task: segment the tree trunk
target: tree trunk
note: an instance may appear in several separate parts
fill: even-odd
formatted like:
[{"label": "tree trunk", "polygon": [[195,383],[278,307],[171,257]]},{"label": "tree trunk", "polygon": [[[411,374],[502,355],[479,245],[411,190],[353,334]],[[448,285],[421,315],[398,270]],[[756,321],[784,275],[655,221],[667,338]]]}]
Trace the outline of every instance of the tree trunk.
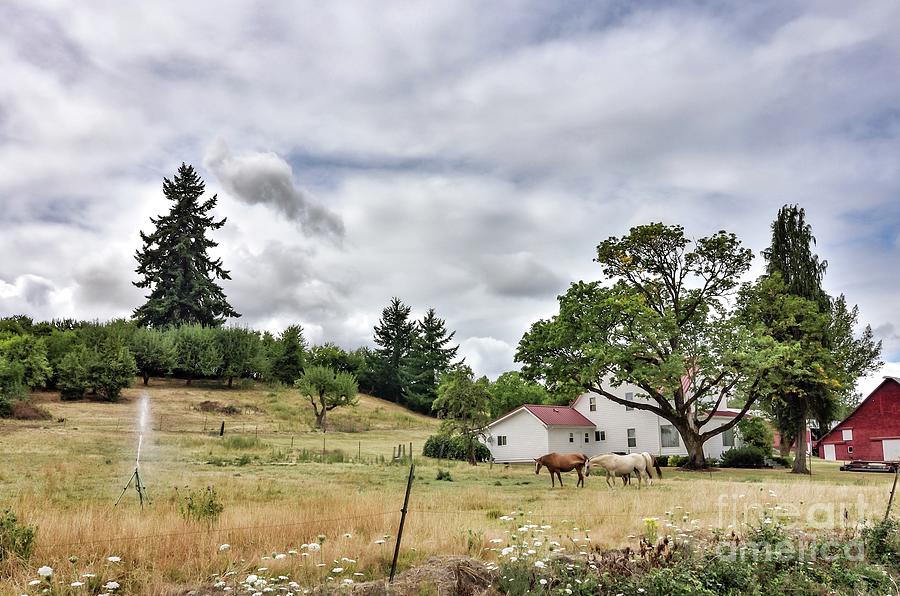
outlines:
[{"label": "tree trunk", "polygon": [[229,376],[227,382],[227,386],[229,389],[233,387],[232,386],[233,377]]},{"label": "tree trunk", "polygon": [[323,408],[320,413],[318,410],[316,413],[316,424],[323,432],[327,432],[326,421],[327,410]]},{"label": "tree trunk", "polygon": [[190,377],[188,377],[186,381],[186,385],[189,386],[192,384],[192,378]]},{"label": "tree trunk", "polygon": [[703,443],[699,434],[690,429],[679,430],[688,454],[688,461],[683,468],[696,470],[708,468],[703,448]]},{"label": "tree trunk", "polygon": [[142,375],[143,379],[143,385],[146,386],[148,385],[150,376],[148,372],[144,372]]},{"label": "tree trunk", "polygon": [[798,425],[796,441],[796,447],[794,463],[792,471],[793,474],[811,474],[807,464],[806,441],[806,418],[802,417]]},{"label": "tree trunk", "polygon": [[468,444],[468,456],[470,465],[477,466],[475,455],[475,440],[471,437],[469,437]]},{"label": "tree trunk", "polygon": [[792,447],[792,443],[786,439],[785,435],[781,434],[780,438],[779,447],[779,452],[782,457],[787,457],[790,453]]}]

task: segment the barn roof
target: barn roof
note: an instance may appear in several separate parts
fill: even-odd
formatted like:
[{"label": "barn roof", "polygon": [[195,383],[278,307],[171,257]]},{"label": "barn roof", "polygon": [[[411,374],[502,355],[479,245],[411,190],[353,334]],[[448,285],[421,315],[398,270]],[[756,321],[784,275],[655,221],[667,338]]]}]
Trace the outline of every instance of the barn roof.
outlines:
[{"label": "barn roof", "polygon": [[511,411],[490,423],[489,426],[493,425],[524,409],[534,416],[546,426],[562,426],[587,427],[594,428],[595,424],[588,419],[574,408],[565,406],[554,406],[530,404],[526,404]]},{"label": "barn roof", "polygon": [[849,420],[862,408],[864,404],[878,392],[888,381],[892,381],[896,383],[900,384],[900,378],[892,376],[883,376],[884,380],[864,399],[858,404],[850,414],[839,423],[834,426],[831,430],[820,438],[815,444],[816,446],[823,444],[826,439],[837,431],[843,424]]}]

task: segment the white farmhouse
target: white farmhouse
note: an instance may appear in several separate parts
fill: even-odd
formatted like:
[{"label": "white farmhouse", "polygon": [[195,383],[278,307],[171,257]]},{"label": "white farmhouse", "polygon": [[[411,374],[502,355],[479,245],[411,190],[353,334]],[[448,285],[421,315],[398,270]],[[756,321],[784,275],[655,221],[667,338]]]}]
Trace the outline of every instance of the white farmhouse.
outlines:
[{"label": "white farmhouse", "polygon": [[[484,441],[496,462],[526,462],[551,452],[566,453],[583,453],[590,456],[613,452],[627,453],[644,451],[657,455],[688,455],[679,434],[669,422],[651,412],[625,406],[593,393],[579,395],[569,406],[524,405],[489,423]],[[719,458],[724,452],[741,443],[733,428],[712,438],[703,445],[706,458]],[[611,390],[616,395],[628,401],[651,400],[643,396],[639,387],[624,384]],[[702,430],[720,427],[738,414],[730,410],[718,410]]]}]

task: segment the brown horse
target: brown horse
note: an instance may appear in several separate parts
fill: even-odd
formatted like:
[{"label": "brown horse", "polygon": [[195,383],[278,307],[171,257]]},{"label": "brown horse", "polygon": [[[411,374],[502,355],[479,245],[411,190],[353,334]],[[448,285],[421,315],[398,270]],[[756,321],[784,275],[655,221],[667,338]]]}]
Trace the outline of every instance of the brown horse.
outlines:
[{"label": "brown horse", "polygon": [[574,453],[566,454],[559,454],[554,452],[535,459],[535,473],[538,474],[542,466],[546,466],[551,476],[551,486],[555,487],[554,473],[559,480],[561,488],[563,485],[560,472],[569,472],[576,469],[579,478],[576,486],[584,487],[584,479],[583,470],[589,458],[583,454]]}]

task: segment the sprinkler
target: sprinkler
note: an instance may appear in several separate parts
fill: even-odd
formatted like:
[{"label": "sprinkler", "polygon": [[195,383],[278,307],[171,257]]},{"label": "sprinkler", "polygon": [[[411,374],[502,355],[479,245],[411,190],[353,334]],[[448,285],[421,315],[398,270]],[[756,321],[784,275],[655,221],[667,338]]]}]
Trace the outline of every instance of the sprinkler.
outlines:
[{"label": "sprinkler", "polygon": [[133,482],[138,496],[142,510],[145,498],[150,503],[149,495],[147,495],[146,486],[143,484],[140,473],[140,462],[143,440],[148,420],[149,408],[149,397],[145,394],[142,398],[140,406],[139,427],[139,437],[134,471],[123,488],[122,492],[114,505],[117,506]]}]

